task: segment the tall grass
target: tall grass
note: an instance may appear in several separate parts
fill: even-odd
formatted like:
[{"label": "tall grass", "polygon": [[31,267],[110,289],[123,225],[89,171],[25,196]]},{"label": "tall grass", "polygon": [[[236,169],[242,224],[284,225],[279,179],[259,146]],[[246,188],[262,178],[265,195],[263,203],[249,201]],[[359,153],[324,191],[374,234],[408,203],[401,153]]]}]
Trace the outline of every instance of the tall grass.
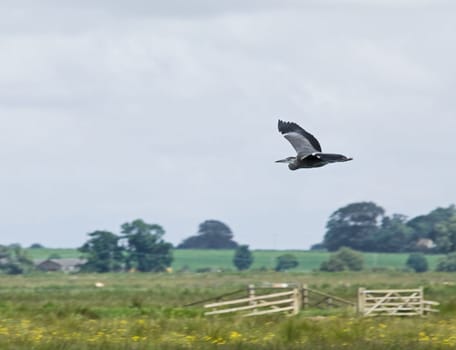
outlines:
[{"label": "tall grass", "polygon": [[[456,347],[456,288],[453,275],[440,273],[410,274],[398,272],[390,273],[295,273],[248,272],[238,273],[111,274],[39,274],[28,276],[0,276],[0,349],[248,349],[439,349]],[[424,286],[426,299],[441,301],[441,314],[424,318],[358,318],[352,309],[329,310],[311,309],[291,318],[281,315],[247,318],[238,316],[204,317],[202,306],[184,307],[188,303],[210,298],[244,287],[250,283],[266,282],[304,282],[310,286],[354,301],[358,286],[370,288],[406,288]],[[96,288],[95,282],[103,282],[104,288]]]}]

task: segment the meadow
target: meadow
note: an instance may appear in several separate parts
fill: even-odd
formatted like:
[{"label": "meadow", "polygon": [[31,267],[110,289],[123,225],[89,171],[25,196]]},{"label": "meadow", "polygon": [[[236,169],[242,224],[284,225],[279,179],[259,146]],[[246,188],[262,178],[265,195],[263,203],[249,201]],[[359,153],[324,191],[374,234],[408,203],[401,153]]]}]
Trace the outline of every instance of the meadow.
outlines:
[{"label": "meadow", "polygon": [[[0,276],[0,349],[278,349],[456,349],[456,292],[455,275],[447,273],[429,273],[419,274],[396,271],[384,272],[335,273],[250,271],[251,272],[175,273],[152,274],[147,273],[85,274],[40,273],[23,276]],[[358,287],[377,288],[407,288],[424,287],[426,299],[441,302],[439,314],[419,318],[359,318],[352,308],[308,309],[293,317],[280,315],[243,318],[238,315],[211,317],[204,317],[202,305],[184,306],[196,301],[210,298],[242,288],[251,283],[266,282],[305,282],[311,287],[354,301]]]},{"label": "meadow", "polygon": [[[191,249],[189,250],[173,250],[174,260],[172,266],[174,271],[186,270],[195,271],[202,269],[212,269],[235,270],[232,262],[234,250],[203,250]],[[321,263],[329,258],[330,253],[321,251],[287,250],[253,250],[254,262],[251,268],[256,270],[261,269],[274,269],[277,257],[283,254],[288,253],[295,255],[300,263],[294,271],[303,272],[309,272],[318,269]],[[388,269],[403,269],[409,254],[405,253],[364,253],[365,265],[367,268]],[[28,249],[27,254],[34,259],[47,259],[51,254],[56,254],[62,258],[76,258],[82,255],[75,249],[41,248],[39,249]],[[434,269],[442,255],[426,255],[430,269]]]}]

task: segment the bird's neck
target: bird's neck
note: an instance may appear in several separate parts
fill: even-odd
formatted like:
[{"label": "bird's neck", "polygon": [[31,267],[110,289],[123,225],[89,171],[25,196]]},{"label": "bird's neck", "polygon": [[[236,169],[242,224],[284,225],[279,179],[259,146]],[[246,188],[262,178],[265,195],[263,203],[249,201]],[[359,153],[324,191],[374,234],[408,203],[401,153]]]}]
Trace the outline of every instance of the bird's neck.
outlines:
[{"label": "bird's neck", "polygon": [[295,159],[290,160],[288,166],[290,170],[297,170],[299,168],[297,160],[297,158],[293,158]]}]

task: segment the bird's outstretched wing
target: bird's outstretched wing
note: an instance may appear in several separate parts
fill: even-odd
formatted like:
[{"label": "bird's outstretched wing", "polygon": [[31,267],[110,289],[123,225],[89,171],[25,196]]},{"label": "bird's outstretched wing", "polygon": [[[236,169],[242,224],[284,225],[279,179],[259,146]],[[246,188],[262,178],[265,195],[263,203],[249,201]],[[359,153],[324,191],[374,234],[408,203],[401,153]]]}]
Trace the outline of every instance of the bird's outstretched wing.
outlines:
[{"label": "bird's outstretched wing", "polygon": [[321,147],[317,139],[311,134],[306,131],[294,122],[285,122],[279,119],[278,124],[278,129],[283,135],[291,144],[298,154],[304,155],[322,151]]}]

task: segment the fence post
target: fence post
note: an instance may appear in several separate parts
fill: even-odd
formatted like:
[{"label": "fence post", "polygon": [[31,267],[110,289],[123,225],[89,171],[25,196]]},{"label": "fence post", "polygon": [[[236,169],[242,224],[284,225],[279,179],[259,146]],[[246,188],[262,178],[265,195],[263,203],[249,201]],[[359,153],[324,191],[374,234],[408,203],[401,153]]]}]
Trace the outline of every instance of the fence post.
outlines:
[{"label": "fence post", "polygon": [[358,288],[357,312],[359,316],[364,314],[365,306],[365,292],[364,294],[365,288]]},{"label": "fence post", "polygon": [[422,286],[421,285],[419,289],[420,291],[420,316],[423,316],[424,314],[424,291]]},{"label": "fence post", "polygon": [[332,307],[333,306],[333,302],[332,298],[328,297],[326,300],[328,307]]},{"label": "fence post", "polygon": [[302,305],[302,301],[301,288],[300,289],[298,285],[293,291],[293,313],[291,314],[296,315],[298,314],[300,310]]},{"label": "fence post", "polygon": [[[248,286],[249,298],[254,298],[255,296],[255,288],[254,284],[249,284]],[[257,302],[253,300],[250,300],[249,303],[249,305],[253,305],[257,304]],[[258,309],[254,309],[253,312],[256,312],[257,310]]]},{"label": "fence post", "polygon": [[309,293],[307,284],[303,284],[302,287],[302,304],[303,308],[308,308],[309,306]]}]

